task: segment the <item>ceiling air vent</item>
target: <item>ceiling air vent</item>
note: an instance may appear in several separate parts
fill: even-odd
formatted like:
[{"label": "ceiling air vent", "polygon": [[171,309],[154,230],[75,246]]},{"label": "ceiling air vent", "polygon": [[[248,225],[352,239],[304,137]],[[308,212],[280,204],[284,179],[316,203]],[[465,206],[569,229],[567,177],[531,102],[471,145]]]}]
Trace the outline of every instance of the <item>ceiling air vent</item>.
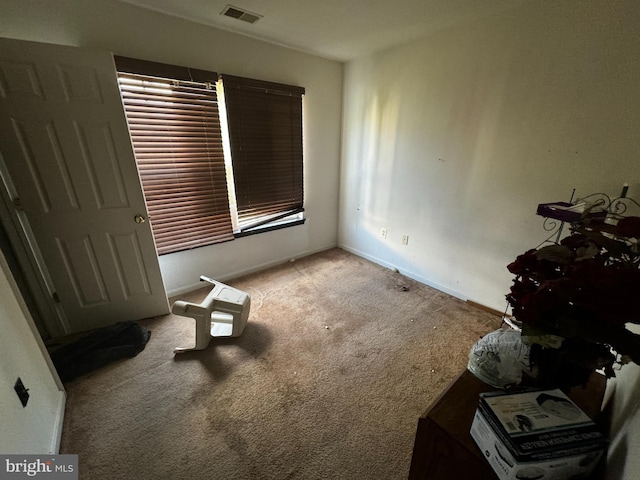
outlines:
[{"label": "ceiling air vent", "polygon": [[257,22],[262,16],[228,4],[220,14],[226,16],[236,19],[244,21],[252,24]]}]

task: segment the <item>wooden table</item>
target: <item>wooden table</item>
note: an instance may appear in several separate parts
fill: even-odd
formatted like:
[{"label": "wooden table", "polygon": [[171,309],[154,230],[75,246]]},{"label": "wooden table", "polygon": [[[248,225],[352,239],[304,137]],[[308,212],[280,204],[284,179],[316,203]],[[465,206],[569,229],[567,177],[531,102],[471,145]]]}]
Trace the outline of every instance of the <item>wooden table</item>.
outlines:
[{"label": "wooden table", "polygon": [[[418,424],[409,476],[410,480],[426,479],[437,480],[463,479],[468,480],[496,480],[497,477],[470,435],[470,430],[480,393],[497,390],[483,382],[466,369],[460,375],[418,420]],[[603,400],[606,380],[604,376],[594,373],[585,387],[572,388],[567,394],[590,418],[597,420]]]}]

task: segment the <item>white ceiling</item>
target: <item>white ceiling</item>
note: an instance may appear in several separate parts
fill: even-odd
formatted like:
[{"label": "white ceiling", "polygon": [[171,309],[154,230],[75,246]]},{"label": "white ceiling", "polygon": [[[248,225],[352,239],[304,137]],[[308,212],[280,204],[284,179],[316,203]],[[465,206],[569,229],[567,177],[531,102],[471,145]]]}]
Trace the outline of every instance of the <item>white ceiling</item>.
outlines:
[{"label": "white ceiling", "polygon": [[[118,0],[124,2],[256,38],[335,60],[345,61],[421,37],[460,22],[466,22],[476,17],[488,15],[513,7],[528,0]],[[251,24],[220,15],[228,4],[264,16],[257,23]]]}]

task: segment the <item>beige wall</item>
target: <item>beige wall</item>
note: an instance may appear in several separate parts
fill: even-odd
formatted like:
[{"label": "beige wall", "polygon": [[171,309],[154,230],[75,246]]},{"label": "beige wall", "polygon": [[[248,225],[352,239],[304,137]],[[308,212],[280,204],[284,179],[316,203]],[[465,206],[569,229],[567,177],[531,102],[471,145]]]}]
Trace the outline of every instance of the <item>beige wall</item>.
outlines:
[{"label": "beige wall", "polygon": [[[574,187],[578,196],[598,191],[618,196],[625,181],[630,184],[629,194],[640,199],[640,12],[636,0],[610,1],[537,0],[502,14],[457,27],[348,63],[345,68],[339,245],[455,295],[502,310],[512,279],[506,267],[516,256],[548,237],[535,213],[538,203],[568,200]],[[640,420],[637,388],[640,383],[638,366],[625,366],[613,397],[615,408],[610,478],[640,478],[640,466],[633,452],[638,450]],[[379,236],[380,228],[387,228],[386,240]],[[409,245],[402,245],[402,235],[409,235]]]},{"label": "beige wall", "polygon": [[[640,87],[640,9],[636,1],[536,1],[503,14],[464,25],[346,64],[345,86],[339,244],[449,292],[501,310],[512,279],[505,266],[520,253],[546,239],[541,218],[534,214],[539,203],[568,200],[574,187],[578,196],[600,191],[618,196],[624,182],[630,183],[629,195],[640,197]],[[389,232],[386,240],[379,237],[382,226]],[[401,245],[402,235],[409,235],[409,245]]]},{"label": "beige wall", "polygon": [[305,225],[239,239],[232,242],[160,257],[164,280],[170,295],[198,286],[198,277],[203,274],[222,280],[294,257],[336,246],[337,242],[338,188],[343,64],[168,16],[143,10],[133,6],[109,0],[0,0],[0,36],[20,39],[107,50],[119,55],[212,70],[225,73],[302,86],[307,90],[304,100],[305,209],[308,220]]},{"label": "beige wall", "polygon": [[[14,281],[4,256],[0,253],[0,383],[0,451],[4,454],[41,454],[58,453],[64,410],[65,394],[42,343]],[[26,407],[22,406],[19,398],[13,388],[19,376],[30,395]]]}]

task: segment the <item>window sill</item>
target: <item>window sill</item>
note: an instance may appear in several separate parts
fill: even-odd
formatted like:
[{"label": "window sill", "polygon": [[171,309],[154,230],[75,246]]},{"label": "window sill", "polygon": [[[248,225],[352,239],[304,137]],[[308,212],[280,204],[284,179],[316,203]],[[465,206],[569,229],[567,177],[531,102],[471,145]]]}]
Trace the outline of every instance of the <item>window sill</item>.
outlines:
[{"label": "window sill", "polygon": [[301,219],[297,219],[284,222],[280,222],[276,224],[267,224],[253,228],[253,229],[240,232],[234,233],[234,238],[239,238],[261,233],[282,229],[304,224],[307,218],[303,218]]}]

